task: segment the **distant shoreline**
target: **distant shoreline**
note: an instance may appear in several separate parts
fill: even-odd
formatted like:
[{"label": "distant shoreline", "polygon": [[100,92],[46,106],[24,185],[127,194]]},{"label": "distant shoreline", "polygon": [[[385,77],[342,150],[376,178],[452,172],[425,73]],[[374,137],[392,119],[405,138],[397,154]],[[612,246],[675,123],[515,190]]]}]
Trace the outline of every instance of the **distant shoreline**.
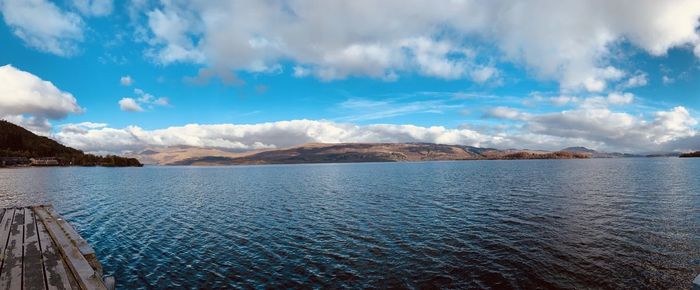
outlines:
[{"label": "distant shoreline", "polygon": [[[0,165],[0,169],[7,168],[17,169],[18,168],[63,168],[74,167],[89,168],[93,167],[110,168],[117,168],[134,167],[138,168],[139,167],[144,167],[144,163],[139,166],[120,166],[98,165],[55,165],[51,166],[43,165],[37,166],[39,165]],[[149,165],[152,166],[154,165]]]},{"label": "distant shoreline", "polygon": [[100,155],[87,154],[80,150],[63,145],[47,137],[39,136],[24,128],[4,120],[0,120],[0,167],[19,166],[85,166],[89,167],[93,166],[116,167],[139,167],[143,164],[138,160],[134,158],[127,158],[114,155],[98,156]]},{"label": "distant shoreline", "polygon": [[145,164],[144,167],[226,167],[249,166],[283,165],[300,165],[323,164],[361,164],[376,163],[399,164],[403,163],[408,164],[412,163],[433,162],[457,162],[480,161],[524,161],[547,160],[559,160],[563,161],[576,160],[602,160],[629,159],[669,158],[679,158],[676,156],[636,156],[634,157],[604,158],[544,158],[522,159],[463,159],[441,160],[415,160],[393,161],[368,161],[346,162],[318,162],[296,163],[251,163],[229,164],[193,164],[189,165],[177,164]]},{"label": "distant shoreline", "polygon": [[207,148],[182,146],[166,147],[148,147],[140,152],[130,153],[126,155],[138,159],[145,164],[164,165],[198,165],[205,166],[228,165],[332,163],[389,162],[419,161],[460,160],[486,160],[555,159],[614,158],[653,157],[677,157],[681,152],[663,152],[644,154],[636,154],[613,152],[602,152],[584,147],[569,147],[556,151],[552,151],[529,149],[502,149],[478,147],[463,145],[453,145],[429,143],[311,143],[297,146],[279,149],[257,150],[246,152],[237,152],[219,148]]},{"label": "distant shoreline", "polygon": [[695,158],[700,157],[700,151],[694,151],[696,152],[684,153],[678,156],[681,158]]}]

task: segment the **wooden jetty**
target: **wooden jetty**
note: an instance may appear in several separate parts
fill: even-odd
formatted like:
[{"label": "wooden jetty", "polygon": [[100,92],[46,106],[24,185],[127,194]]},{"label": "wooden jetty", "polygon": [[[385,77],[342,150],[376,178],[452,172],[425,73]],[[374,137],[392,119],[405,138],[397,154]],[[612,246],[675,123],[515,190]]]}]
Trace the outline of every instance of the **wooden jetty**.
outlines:
[{"label": "wooden jetty", "polygon": [[52,289],[100,289],[105,290],[114,288],[114,280],[111,278],[103,280],[102,268],[95,255],[94,251],[72,226],[59,216],[51,206],[42,205],[29,207],[0,209],[0,289]]}]

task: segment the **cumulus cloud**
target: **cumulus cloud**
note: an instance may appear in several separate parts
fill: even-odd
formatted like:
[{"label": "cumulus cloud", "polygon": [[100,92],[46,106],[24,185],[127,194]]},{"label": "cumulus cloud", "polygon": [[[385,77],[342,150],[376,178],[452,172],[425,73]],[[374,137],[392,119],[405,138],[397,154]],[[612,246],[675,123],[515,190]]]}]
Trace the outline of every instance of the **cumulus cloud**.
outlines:
[{"label": "cumulus cloud", "polygon": [[128,75],[124,76],[123,75],[120,79],[120,84],[124,86],[131,86],[133,83],[133,79]]},{"label": "cumulus cloud", "polygon": [[197,49],[194,41],[189,34],[196,33],[198,24],[191,17],[186,11],[179,11],[168,9],[163,10],[158,9],[148,12],[148,24],[154,36],[149,43],[162,45],[157,52],[151,52],[160,61],[164,63],[168,63],[180,61],[190,61],[196,63],[203,63],[205,59],[203,52]]},{"label": "cumulus cloud", "polygon": [[616,105],[621,105],[628,104],[632,103],[634,99],[634,95],[630,93],[619,93],[613,92],[615,93],[610,93],[607,97],[607,101],[609,104]]},{"label": "cumulus cloud", "polygon": [[144,91],[142,89],[136,88],[134,90],[135,98],[129,97],[122,98],[118,103],[122,111],[131,112],[141,112],[145,111],[144,107],[147,107],[148,109],[152,109],[156,106],[170,106],[169,98],[165,97],[159,97],[157,98],[151,94]]},{"label": "cumulus cloud", "polygon": [[629,78],[623,85],[624,88],[632,88],[646,86],[648,82],[647,75],[646,73],[640,72]]},{"label": "cumulus cloud", "polygon": [[51,2],[44,0],[0,0],[0,7],[5,23],[10,27],[15,35],[21,39],[28,45],[40,50],[62,56],[68,56],[78,52],[77,43],[83,40],[83,23],[80,17],[74,13],[63,11]]},{"label": "cumulus cloud", "polygon": [[514,108],[507,107],[503,106],[497,106],[499,107],[492,108],[486,111],[485,115],[483,116],[489,118],[504,119],[519,120],[523,120],[528,118],[529,114],[520,111]]},{"label": "cumulus cloud", "polygon": [[623,112],[615,112],[607,108],[600,107],[598,108],[583,108],[555,113],[545,114],[534,116],[528,120],[527,130],[532,133],[564,138],[574,138],[595,141],[605,148],[629,150],[650,150],[664,147],[664,143],[694,136],[696,132],[694,128],[697,122],[684,107],[676,107],[670,110],[654,112],[652,120],[643,119]]},{"label": "cumulus cloud", "polygon": [[118,101],[119,106],[122,111],[131,112],[143,112],[144,110],[138,103],[135,99],[126,97],[128,98],[123,98]]},{"label": "cumulus cloud", "polygon": [[77,114],[83,112],[76,99],[72,94],[60,90],[55,85],[36,76],[28,72],[20,70],[10,65],[0,66],[0,112],[0,117],[27,127],[36,132],[44,133],[49,131],[51,126],[48,120],[56,120],[65,118],[70,114]]},{"label": "cumulus cloud", "polygon": [[[296,1],[165,1],[146,12],[151,48],[149,55],[162,63],[191,62],[247,71],[266,71],[288,61],[294,63],[293,76],[301,77],[310,75],[327,80],[359,75],[391,80],[403,72],[412,72],[444,79],[469,78],[477,82],[484,82],[496,75],[497,69],[490,64],[495,54],[478,50],[484,46],[495,46],[507,61],[525,65],[538,78],[557,80],[564,90],[585,90],[599,93],[610,87],[610,83],[625,81],[626,72],[613,65],[614,51],[621,44],[628,44],[654,55],[663,55],[672,47],[700,47],[700,38],[697,32],[700,2],[692,0],[658,1],[488,1],[449,1],[440,5],[420,0],[403,1],[393,0],[379,2],[370,0],[330,2],[321,0],[300,0]],[[645,81],[640,77],[634,76],[626,81],[628,86],[641,86]]]},{"label": "cumulus cloud", "polygon": [[138,89],[134,89],[134,92],[138,98],[135,100],[140,104],[149,105],[168,106],[170,105],[169,100],[167,97],[159,97],[157,98],[151,94],[143,91],[143,90],[136,88]]},{"label": "cumulus cloud", "polygon": [[700,150],[700,142],[691,147],[688,140],[698,140],[697,121],[685,107],[679,106],[666,110],[654,111],[643,114],[635,115],[622,111],[618,111],[614,108],[626,108],[635,103],[635,96],[630,93],[615,92],[604,96],[576,97],[564,95],[550,98],[536,97],[541,101],[547,101],[557,105],[571,105],[571,109],[556,112],[534,113],[526,113],[516,108],[500,106],[487,110],[484,116],[488,118],[502,119],[517,123],[506,130],[505,143],[520,145],[515,147],[531,146],[530,148],[558,149],[562,146],[590,146],[597,149],[613,151],[636,152],[687,150],[692,147]]}]

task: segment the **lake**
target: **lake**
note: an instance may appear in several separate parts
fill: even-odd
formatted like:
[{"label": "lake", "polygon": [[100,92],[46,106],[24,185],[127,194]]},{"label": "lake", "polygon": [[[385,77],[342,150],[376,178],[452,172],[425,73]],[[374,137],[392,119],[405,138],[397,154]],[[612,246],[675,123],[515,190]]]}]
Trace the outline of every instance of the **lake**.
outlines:
[{"label": "lake", "polygon": [[658,158],[622,159],[483,161],[285,165],[222,167],[69,168],[32,168],[0,169],[0,207],[45,203],[50,203],[90,242],[107,273],[117,277],[118,288],[206,287],[269,288],[346,288],[536,288],[688,288],[700,267],[700,159]]}]

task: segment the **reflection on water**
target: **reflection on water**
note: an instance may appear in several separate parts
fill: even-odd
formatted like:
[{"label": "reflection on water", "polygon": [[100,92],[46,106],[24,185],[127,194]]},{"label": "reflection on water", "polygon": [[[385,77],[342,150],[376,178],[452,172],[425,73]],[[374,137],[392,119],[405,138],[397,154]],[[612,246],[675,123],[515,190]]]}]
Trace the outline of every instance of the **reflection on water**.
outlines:
[{"label": "reflection on water", "polygon": [[107,271],[117,277],[119,287],[263,287],[283,288],[304,285],[343,287],[533,288],[687,288],[700,267],[700,160],[669,158],[648,159],[488,161],[362,164],[333,164],[225,167],[57,168],[0,169],[0,206],[52,203],[95,248]]}]

